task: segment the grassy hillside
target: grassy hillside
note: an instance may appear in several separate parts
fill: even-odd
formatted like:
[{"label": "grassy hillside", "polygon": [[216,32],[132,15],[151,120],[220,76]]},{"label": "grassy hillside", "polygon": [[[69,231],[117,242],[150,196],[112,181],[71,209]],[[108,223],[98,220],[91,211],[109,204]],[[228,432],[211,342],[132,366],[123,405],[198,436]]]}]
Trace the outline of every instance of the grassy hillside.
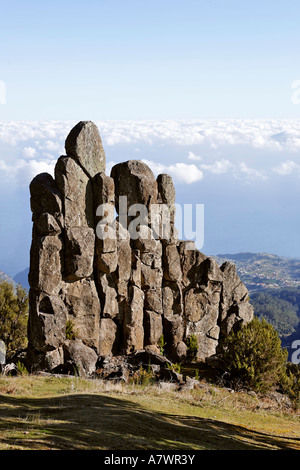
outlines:
[{"label": "grassy hillside", "polygon": [[[263,318],[269,323],[271,323],[278,333],[280,337],[286,337],[294,333],[300,320],[300,288],[290,288],[288,289],[279,289],[275,291],[258,292],[252,293],[250,299],[255,311],[256,316]],[[287,296],[288,291],[294,290],[298,298],[296,302],[293,302],[292,298]]]},{"label": "grassy hillside", "polygon": [[0,377],[0,414],[2,418],[0,428],[0,450],[9,449],[33,449],[38,450],[57,449],[138,450],[214,450],[244,450],[300,449],[300,438],[299,415],[289,407],[288,403],[280,401],[276,395],[262,398],[254,394],[240,393],[199,382],[199,389],[183,391],[172,391],[167,383],[166,389],[154,385],[145,387],[116,384],[107,384],[98,380],[85,380],[72,377],[65,378],[34,376]]}]

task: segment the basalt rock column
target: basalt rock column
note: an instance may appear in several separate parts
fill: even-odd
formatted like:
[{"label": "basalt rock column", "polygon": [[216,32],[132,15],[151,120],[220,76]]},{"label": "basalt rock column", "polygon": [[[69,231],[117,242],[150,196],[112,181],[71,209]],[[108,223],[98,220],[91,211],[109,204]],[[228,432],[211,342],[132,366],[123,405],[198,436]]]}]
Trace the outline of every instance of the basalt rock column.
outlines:
[{"label": "basalt rock column", "polygon": [[[161,302],[161,275],[153,265],[155,259],[158,266],[162,254],[157,252],[160,241],[153,238],[151,232],[151,210],[153,205],[157,204],[157,189],[155,177],[149,167],[144,162],[131,160],[114,166],[111,171],[111,175],[115,183],[116,209],[119,215],[118,220],[128,232],[130,237],[132,272],[128,286],[128,296],[125,302],[124,329],[123,333],[124,349],[127,354],[136,350],[141,349],[150,342],[158,343],[159,338],[162,334],[161,307],[158,306]],[[153,303],[157,304],[158,313],[153,310]],[[140,222],[136,225],[134,221]],[[157,315],[158,319],[153,316]]]},{"label": "basalt rock column", "polygon": [[71,348],[67,344],[66,329],[67,323],[71,324],[78,341],[97,352],[99,347],[100,327],[100,303],[94,280],[95,226],[92,183],[95,173],[105,171],[105,156],[97,127],[88,121],[79,123],[70,133],[66,140],[66,155],[59,158],[55,168],[55,180],[48,174],[38,175],[30,184],[31,206],[33,214],[33,232],[31,252],[29,280],[30,286],[30,305],[28,334],[30,357],[36,367],[43,365],[50,369],[64,362],[64,356],[68,354]]},{"label": "basalt rock column", "polygon": [[30,256],[30,270],[29,275],[30,291],[29,295],[30,311],[28,327],[28,337],[30,348],[36,352],[35,361],[43,365],[46,355],[60,347],[65,339],[65,327],[67,319],[67,310],[60,294],[63,284],[61,273],[62,269],[63,257],[62,253],[63,247],[62,233],[64,225],[62,214],[62,202],[61,195],[51,175],[44,173],[35,177],[30,185],[32,218],[33,222],[32,241]]}]

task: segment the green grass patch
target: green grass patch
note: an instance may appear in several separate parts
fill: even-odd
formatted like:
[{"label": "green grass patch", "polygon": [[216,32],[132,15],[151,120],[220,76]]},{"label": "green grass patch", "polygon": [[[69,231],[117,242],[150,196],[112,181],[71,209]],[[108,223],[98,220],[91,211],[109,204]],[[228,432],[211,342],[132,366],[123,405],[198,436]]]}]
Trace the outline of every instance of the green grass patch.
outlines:
[{"label": "green grass patch", "polygon": [[182,392],[163,389],[153,385],[144,387],[135,385],[108,384],[99,380],[85,380],[74,377],[64,378],[33,376],[5,377],[0,379],[0,449],[33,449],[40,450],[53,449],[142,450],[151,449],[156,450],[271,449],[300,449],[299,416],[296,411],[282,409],[270,399],[263,399],[244,393],[232,393],[228,390],[212,386],[205,382],[201,388]]}]

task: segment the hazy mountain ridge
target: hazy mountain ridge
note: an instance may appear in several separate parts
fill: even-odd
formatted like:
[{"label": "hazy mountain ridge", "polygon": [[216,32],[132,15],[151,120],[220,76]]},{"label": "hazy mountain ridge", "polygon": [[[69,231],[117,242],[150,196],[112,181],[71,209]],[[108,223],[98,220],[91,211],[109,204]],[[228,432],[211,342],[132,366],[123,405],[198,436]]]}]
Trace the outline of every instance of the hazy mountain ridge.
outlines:
[{"label": "hazy mountain ridge", "polygon": [[231,261],[235,263],[238,274],[247,287],[249,292],[260,291],[267,289],[278,289],[288,287],[295,287],[300,286],[300,259],[282,257],[277,255],[265,253],[259,253],[244,252],[233,254],[220,254],[213,257],[221,264],[226,261]]},{"label": "hazy mountain ridge", "polygon": [[29,290],[29,285],[28,278],[29,268],[26,268],[26,269],[22,271],[13,277],[13,278],[6,273],[2,271],[0,271],[0,279],[7,281],[13,284],[19,284],[24,288],[28,290]]},{"label": "hazy mountain ridge", "polygon": [[13,281],[17,284],[21,284],[23,288],[29,290],[29,285],[28,278],[29,268],[27,268],[14,276]]},{"label": "hazy mountain ridge", "polygon": [[0,271],[0,280],[6,280],[4,281],[14,282],[12,278],[9,275],[2,271]]}]

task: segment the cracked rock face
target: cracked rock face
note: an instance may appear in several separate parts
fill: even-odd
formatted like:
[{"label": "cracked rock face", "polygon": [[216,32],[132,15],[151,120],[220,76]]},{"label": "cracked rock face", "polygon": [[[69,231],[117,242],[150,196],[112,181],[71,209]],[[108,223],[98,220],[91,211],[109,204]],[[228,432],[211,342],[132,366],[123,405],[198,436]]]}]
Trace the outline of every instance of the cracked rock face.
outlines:
[{"label": "cracked rock face", "polygon": [[[85,375],[94,370],[98,356],[128,355],[147,348],[158,354],[161,336],[165,341],[165,354],[172,360],[184,360],[188,354],[187,337],[195,335],[198,345],[197,360],[204,360],[216,353],[218,344],[233,328],[252,319],[254,310],[248,301],[248,291],[238,276],[234,265],[225,262],[220,268],[215,261],[197,250],[193,242],[177,240],[175,224],[175,189],[171,176],[163,174],[156,177],[144,162],[131,160],[114,166],[110,175],[105,175],[105,155],[97,126],[88,120],[77,124],[67,136],[65,145],[66,155],[59,157],[55,169],[55,178],[45,173],[36,176],[30,184],[31,204],[33,226],[30,256],[30,305],[28,335],[28,355],[33,369],[61,370],[72,360]],[[165,220],[170,224],[168,233],[161,230]]]}]

